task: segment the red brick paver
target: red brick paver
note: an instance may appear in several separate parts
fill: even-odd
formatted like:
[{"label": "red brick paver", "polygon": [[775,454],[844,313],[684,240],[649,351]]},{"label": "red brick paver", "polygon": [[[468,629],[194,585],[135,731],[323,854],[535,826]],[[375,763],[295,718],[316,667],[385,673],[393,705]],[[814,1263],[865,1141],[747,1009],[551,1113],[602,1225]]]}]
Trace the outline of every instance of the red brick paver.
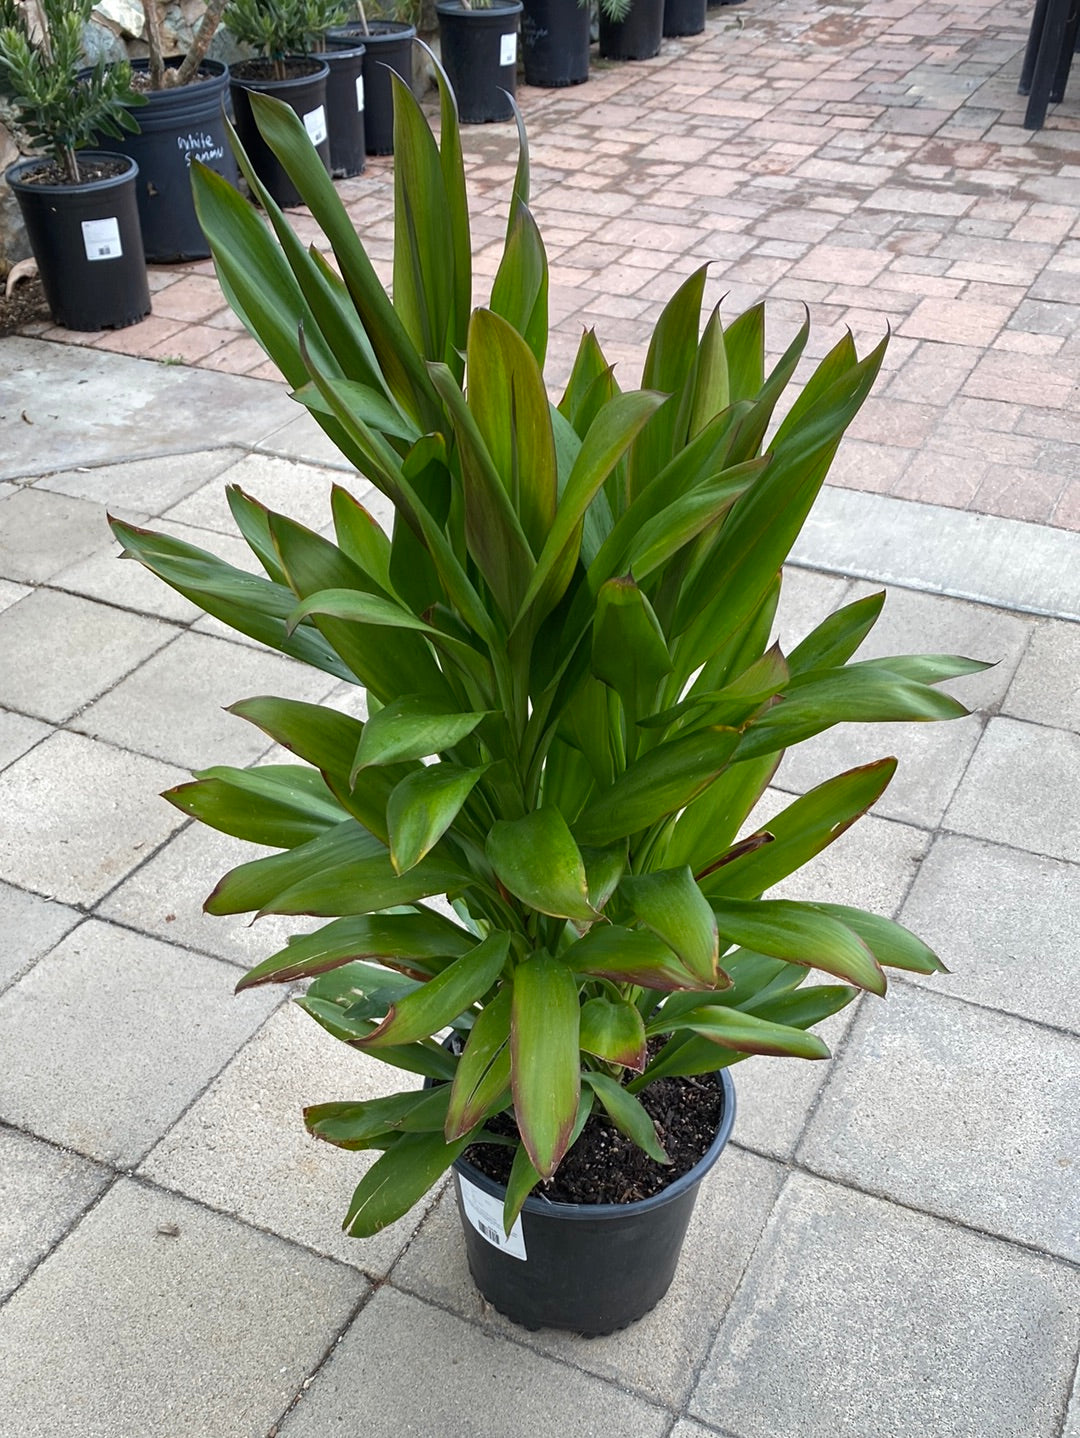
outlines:
[{"label": "red brick paver", "polygon": [[[770,299],[769,349],[779,353],[808,303],[816,327],[809,351],[817,357],[849,326],[862,349],[894,330],[884,372],[832,474],[836,484],[1080,529],[1080,76],[1038,135],[1024,130],[1016,77],[1030,19],[1030,0],[847,0],[839,7],[813,0],[748,0],[743,6],[711,10],[704,35],[665,43],[660,57],[642,64],[595,63],[589,84],[555,92],[522,87],[518,98],[531,136],[533,203],[550,256],[552,334],[547,371],[555,387],[566,377],[582,326],[593,325],[624,383],[636,383],[652,323],[682,276],[710,261],[709,297],[729,316],[762,298]],[[260,349],[236,330],[206,263],[153,272],[154,319],[115,336],[74,337],[50,328],[45,336],[262,377],[273,373]],[[512,125],[465,130],[476,254],[475,298],[484,301],[498,261],[517,143]],[[339,190],[382,275],[389,278],[393,211],[392,160],[377,159]],[[310,216],[300,211],[295,225],[305,243],[321,241]]]}]

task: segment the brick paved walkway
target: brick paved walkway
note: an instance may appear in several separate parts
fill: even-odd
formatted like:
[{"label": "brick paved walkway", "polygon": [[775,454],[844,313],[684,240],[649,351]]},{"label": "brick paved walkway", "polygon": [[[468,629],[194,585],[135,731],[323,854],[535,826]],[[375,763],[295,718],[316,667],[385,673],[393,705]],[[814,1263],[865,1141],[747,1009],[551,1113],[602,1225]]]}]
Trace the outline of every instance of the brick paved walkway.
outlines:
[{"label": "brick paved walkway", "polygon": [[[664,43],[662,55],[647,64],[598,66],[588,85],[552,93],[524,87],[519,96],[533,145],[534,202],[552,264],[552,378],[565,374],[582,324],[595,324],[607,352],[634,383],[651,323],[681,275],[710,260],[714,298],[726,294],[728,315],[765,296],[773,300],[771,342],[777,349],[810,303],[818,354],[848,325],[862,346],[876,341],[887,319],[894,331],[884,377],[841,454],[831,481],[850,487],[1076,529],[1080,527],[1080,425],[1076,407],[1080,360],[1080,78],[1038,135],[1024,131],[1016,80],[1030,12],[1029,0],[846,0],[750,0],[745,6],[712,10],[704,36]],[[41,326],[46,337],[268,379],[276,374],[224,305],[209,263],[153,270],[154,315],[131,330],[84,337]],[[479,292],[495,266],[515,154],[512,126],[466,129]],[[393,162],[373,159],[365,174],[340,188],[373,256],[390,259]],[[296,221],[305,240],[320,237],[302,211]]]}]

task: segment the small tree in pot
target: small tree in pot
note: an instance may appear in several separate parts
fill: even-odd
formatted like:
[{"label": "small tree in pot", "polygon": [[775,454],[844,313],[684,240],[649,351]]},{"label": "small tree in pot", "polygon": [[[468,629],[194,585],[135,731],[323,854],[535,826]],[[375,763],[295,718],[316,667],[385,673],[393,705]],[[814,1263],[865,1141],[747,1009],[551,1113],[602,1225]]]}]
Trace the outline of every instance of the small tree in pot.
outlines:
[{"label": "small tree in pot", "polygon": [[149,313],[150,301],[135,198],[136,164],[122,155],[82,149],[97,132],[116,138],[138,126],[126,107],[142,103],[131,87],[130,66],[100,64],[80,76],[82,29],[90,15],[92,0],[38,0],[26,5],[0,0],[0,85],[26,137],[47,152],[49,158],[21,160],[7,171],[6,180],[16,194],[51,312],[57,323],[78,331],[129,325]]},{"label": "small tree in pot", "polygon": [[[374,1059],[430,1081],[376,1101],[319,1103],[304,1114],[311,1133],[346,1149],[377,1151],[344,1219],[348,1233],[368,1236],[403,1214],[454,1165],[474,1275],[488,1298],[513,1317],[598,1333],[632,1320],[656,1301],[669,1283],[695,1188],[731,1128],[730,1066],[752,1053],[821,1059],[829,1051],[809,1029],[864,990],[884,994],[886,966],[931,973],[940,961],[903,927],[852,908],[762,897],[854,823],[884,790],[896,765],[890,758],[837,775],[758,827],[749,819],[785,748],[842,721],[948,718],[966,711],[933,684],[984,667],[970,660],[921,655],[849,663],[882,608],[879,594],[837,611],[786,655],[769,639],[785,558],[880,365],[885,344],[859,360],[849,335],[820,363],[766,446],[772,414],[807,342],[807,325],[767,373],[761,306],[723,327],[715,311],[700,330],[704,270],[686,280],[657,321],[640,390],[621,392],[594,334],[584,335],[567,389],[556,406],[546,395],[547,265],[528,205],[528,162],[523,148],[490,307],[470,313],[471,251],[456,109],[443,81],[440,145],[406,86],[397,81],[394,298],[390,302],[301,126],[284,106],[255,96],[256,120],[334,248],[335,268],[300,243],[272,204],[269,234],[213,174],[198,171],[195,190],[226,294],[327,434],[396,508],[392,538],[342,487],[333,491],[334,542],[230,489],[232,513],[265,574],[257,578],[182,542],[116,522],[125,550],[211,614],[297,658],[367,689],[366,723],[330,708],[261,696],[233,708],[302,761],[294,766],[210,770],[167,796],[188,815],[282,851],[234,868],[206,901],[210,913],[314,914],[332,921],[261,962],[238,986],[314,980],[299,1004],[332,1035]],[[633,1164],[640,1200],[599,1187],[586,1202],[572,1201],[576,1155],[603,1172],[602,1148]],[[704,1095],[714,1106],[697,1146],[682,1141],[678,1109]]]}]

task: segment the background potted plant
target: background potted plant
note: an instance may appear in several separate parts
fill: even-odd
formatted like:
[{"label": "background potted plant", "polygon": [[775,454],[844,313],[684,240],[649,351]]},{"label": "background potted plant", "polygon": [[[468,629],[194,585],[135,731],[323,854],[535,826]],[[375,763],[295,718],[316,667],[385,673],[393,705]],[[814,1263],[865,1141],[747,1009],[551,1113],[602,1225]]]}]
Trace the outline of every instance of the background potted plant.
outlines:
[{"label": "background potted plant", "polygon": [[[369,1102],[320,1102],[304,1112],[311,1133],[346,1149],[378,1151],[344,1218],[348,1233],[368,1236],[403,1214],[454,1166],[472,1271],[486,1296],[515,1319],[601,1333],[631,1320],[657,1300],[670,1280],[696,1183],[721,1149],[734,1109],[728,1068],[751,1053],[826,1057],[811,1027],[864,990],[884,994],[886,966],[932,973],[940,961],[900,925],[851,908],[762,897],[859,819],[888,784],[894,759],[842,772],[756,827],[750,816],[785,748],[842,721],[947,718],[966,712],[933,684],[984,666],[938,655],[849,662],[882,608],[880,593],[838,610],[787,654],[769,640],[785,557],[880,366],[885,342],[859,360],[849,333],[816,367],[766,447],[773,412],[807,344],[808,323],[767,372],[761,305],[724,327],[715,310],[700,331],[704,269],[686,279],[657,321],[640,389],[622,393],[593,333],[586,333],[559,405],[545,391],[548,267],[530,211],[524,146],[490,307],[470,313],[471,253],[461,149],[452,96],[441,75],[441,143],[403,82],[397,86],[396,247],[391,303],[294,114],[265,96],[252,98],[257,123],[333,247],[334,268],[299,242],[273,204],[267,231],[217,175],[196,169],[196,196],[226,294],[328,436],[395,507],[389,536],[342,486],[332,491],[333,541],[230,488],[232,514],[265,573],[260,579],[178,540],[114,522],[124,550],[203,608],[245,633],[367,690],[367,722],[327,707],[262,696],[233,707],[301,762],[252,770],[213,768],[168,795],[184,812],[226,832],[280,849],[227,873],[205,904],[210,913],[312,914],[331,920],[258,964],[237,987],[312,980],[300,1006],[342,1042],[411,1076],[402,1092]],[[680,1115],[710,1104],[691,1143]],[[581,1200],[580,1158],[593,1176]]]},{"label": "background potted plant", "polygon": [[224,103],[228,88],[228,66],[207,56],[228,0],[209,0],[184,56],[167,57],[164,51],[165,0],[141,0],[149,58],[132,62],[132,85],[144,101],[135,117],[138,127],[119,142],[119,148],[139,165],[137,194],[145,254],[151,264],[203,258],[209,254],[191,199],[190,163],[197,158],[235,184],[239,174],[227,136]]},{"label": "background potted plant", "polygon": [[590,4],[581,0],[524,0],[520,27],[524,77],[527,84],[545,88],[555,88],[582,83],[588,79],[591,18]]},{"label": "background potted plant", "polygon": [[707,11],[707,0],[664,0],[662,33],[664,37],[680,37],[700,34],[705,30]]},{"label": "background potted plant", "polygon": [[269,147],[265,144],[254,121],[250,98],[253,93],[271,94],[290,106],[301,120],[323,164],[329,169],[331,163],[327,109],[327,63],[306,53],[312,36],[321,35],[341,14],[340,0],[231,0],[224,13],[224,23],[237,41],[257,52],[257,57],[230,66],[230,89],[234,105],[237,132],[255,170],[277,203],[287,206],[299,204],[298,191]]},{"label": "background potted plant", "polygon": [[663,36],[665,0],[599,0],[599,53],[602,58],[621,60],[645,60],[655,57],[659,52]]},{"label": "background potted plant", "polygon": [[74,330],[89,331],[127,326],[149,314],[150,302],[135,194],[137,166],[128,156],[83,148],[97,132],[118,138],[136,125],[126,106],[141,103],[131,88],[130,66],[100,64],[80,79],[82,28],[89,18],[92,0],[38,0],[24,7],[11,0],[0,0],[0,83],[29,139],[48,153],[46,158],[26,159],[7,169],[6,180],[16,194],[49,308],[56,323]]},{"label": "background potted plant", "polygon": [[466,123],[485,123],[510,119],[513,114],[513,96],[516,90],[518,22],[523,8],[521,0],[436,0],[442,63],[456,97],[460,119]]},{"label": "background potted plant", "polygon": [[[365,99],[365,141],[368,154],[383,155],[393,153],[393,95],[391,72],[398,74],[408,85],[412,85],[413,42],[417,33],[415,0],[392,0],[375,8],[356,3],[357,18],[328,28],[325,39],[326,47],[352,49],[359,45],[364,45],[363,79]],[[366,9],[374,9],[370,17]]]}]

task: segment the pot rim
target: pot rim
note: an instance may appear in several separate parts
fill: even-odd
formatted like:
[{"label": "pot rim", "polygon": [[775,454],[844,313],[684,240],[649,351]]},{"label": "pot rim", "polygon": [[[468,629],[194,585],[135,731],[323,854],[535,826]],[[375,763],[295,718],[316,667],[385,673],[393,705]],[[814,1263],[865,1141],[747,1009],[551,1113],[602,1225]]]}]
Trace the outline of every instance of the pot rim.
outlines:
[{"label": "pot rim", "polygon": [[479,20],[490,18],[506,18],[520,14],[524,8],[521,0],[495,0],[481,8],[467,9],[461,0],[436,0],[435,9],[437,14],[463,17],[468,20],[474,17]]},{"label": "pot rim", "polygon": [[101,191],[121,186],[136,178],[139,171],[138,163],[129,156],[120,153],[100,150],[78,150],[77,155],[80,160],[106,159],[120,162],[126,168],[120,174],[99,179],[88,179],[76,183],[34,184],[21,178],[21,171],[53,163],[51,156],[34,156],[22,157],[5,170],[4,177],[9,187],[14,190],[20,187],[33,193],[45,195],[67,195]]},{"label": "pot rim", "polygon": [[256,89],[260,92],[272,92],[277,89],[324,79],[329,73],[329,68],[325,61],[318,59],[312,55],[290,55],[282,57],[284,62],[301,61],[313,64],[315,68],[307,74],[289,76],[282,80],[270,79],[247,78],[237,73],[240,66],[250,62],[242,61],[228,68],[230,86],[249,89]]},{"label": "pot rim", "polygon": [[[415,26],[407,22],[376,20],[370,20],[367,32],[361,30],[359,21],[328,27],[324,34],[326,38],[339,36],[343,39],[356,39],[361,45],[367,45],[369,41],[392,40],[411,39],[416,37],[417,31]],[[355,27],[357,35],[352,34]]]},{"label": "pot rim", "polygon": [[[715,1076],[723,1091],[724,1107],[716,1134],[708,1149],[692,1168],[658,1193],[629,1203],[577,1204],[550,1201],[532,1194],[525,1201],[522,1211],[572,1221],[613,1220],[633,1214],[642,1214],[662,1207],[678,1198],[699,1183],[717,1162],[730,1137],[734,1124],[736,1108],[735,1087],[729,1069],[715,1070]],[[456,1173],[492,1196],[505,1198],[506,1186],[493,1180],[462,1157],[456,1160],[452,1167]]]}]

